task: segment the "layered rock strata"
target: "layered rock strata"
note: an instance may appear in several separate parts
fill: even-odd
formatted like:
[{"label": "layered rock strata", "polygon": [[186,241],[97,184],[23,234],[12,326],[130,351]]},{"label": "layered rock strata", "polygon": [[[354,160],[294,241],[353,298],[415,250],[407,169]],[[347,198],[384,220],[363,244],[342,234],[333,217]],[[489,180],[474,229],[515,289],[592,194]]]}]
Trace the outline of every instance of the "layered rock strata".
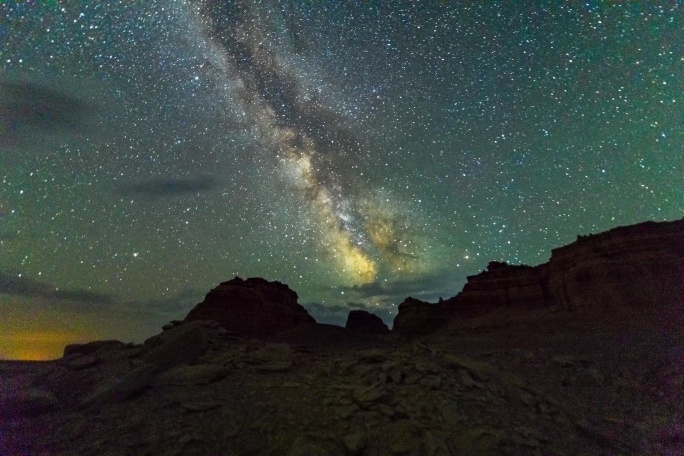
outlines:
[{"label": "layered rock strata", "polygon": [[455,296],[434,305],[409,298],[401,304],[394,322],[394,331],[408,335],[428,333],[449,319],[477,316],[503,306],[525,308],[556,307],[560,309],[570,309],[582,307],[603,308],[651,306],[684,304],[684,219],[671,222],[648,222],[625,227],[620,227],[596,235],[580,236],[574,243],[553,250],[549,262],[534,267],[496,262],[489,263],[487,270],[468,278],[463,290]]}]

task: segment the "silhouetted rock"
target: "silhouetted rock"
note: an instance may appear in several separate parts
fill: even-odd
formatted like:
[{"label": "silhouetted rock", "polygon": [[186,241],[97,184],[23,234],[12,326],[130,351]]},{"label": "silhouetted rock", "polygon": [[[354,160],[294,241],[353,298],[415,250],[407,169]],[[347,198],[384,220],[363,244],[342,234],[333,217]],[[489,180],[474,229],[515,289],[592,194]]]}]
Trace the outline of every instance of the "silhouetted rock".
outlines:
[{"label": "silhouetted rock", "polygon": [[620,227],[596,235],[580,236],[574,243],[553,250],[549,262],[533,267],[522,265],[509,265],[503,262],[490,262],[486,271],[468,278],[463,290],[455,296],[434,305],[408,299],[399,308],[393,327],[400,333],[424,334],[439,326],[439,320],[477,316],[505,306],[523,309],[550,307],[569,309],[581,307],[602,308],[653,306],[670,306],[684,303],[684,219],[671,222],[648,222],[625,227]]},{"label": "silhouetted rock", "polygon": [[298,295],[287,286],[279,282],[272,282],[259,278],[251,278],[244,280],[237,277],[235,279],[222,283],[207,294],[204,301],[191,310],[184,320],[212,320],[217,322],[223,327],[235,333],[245,337],[264,338],[305,323],[315,323],[315,321],[297,301]]},{"label": "silhouetted rock", "polygon": [[[175,322],[140,345],[88,344],[86,349],[71,348],[61,361],[35,362],[0,361],[0,454],[237,454],[379,454],[451,455],[462,454],[681,454],[684,374],[684,329],[680,306],[674,306],[668,321],[658,304],[668,302],[682,285],[666,281],[682,270],[680,237],[659,234],[657,242],[641,235],[627,236],[616,237],[597,235],[581,239],[573,252],[581,252],[586,265],[565,263],[571,275],[559,282],[563,285],[579,272],[590,274],[578,282],[598,289],[630,270],[637,271],[618,293],[637,293],[632,289],[647,278],[667,288],[659,296],[640,298],[638,310],[627,301],[604,299],[624,303],[618,312],[547,312],[542,308],[519,313],[525,296],[534,296],[535,279],[553,278],[548,265],[531,268],[492,262],[484,273],[471,277],[460,302],[484,300],[499,311],[439,328],[436,334],[417,340],[356,332],[338,326],[309,323],[296,326],[263,340],[240,338],[214,321]],[[448,318],[450,299],[433,305],[409,297],[402,305],[394,327],[402,334],[424,334]],[[612,261],[644,259],[647,270],[614,266]],[[648,262],[645,250],[656,252],[664,262]],[[530,318],[510,321],[499,318],[520,313]],[[275,288],[287,296],[290,289],[281,285]],[[583,293],[568,286],[570,297]],[[552,262],[565,260],[555,250]],[[512,287],[517,294],[503,291]]]},{"label": "silhouetted rock", "polygon": [[345,327],[346,329],[358,332],[370,334],[384,334],[389,333],[389,329],[385,323],[377,316],[364,310],[352,310],[349,314]]},{"label": "silhouetted rock", "polygon": [[463,289],[458,295],[442,302],[443,307],[446,315],[465,317],[481,314],[501,306],[515,306],[534,307],[550,305],[550,296],[548,288],[547,264],[534,267],[523,265],[510,265],[498,262],[490,262],[486,271],[481,272],[480,274],[468,277]]},{"label": "silhouetted rock", "polygon": [[88,355],[96,352],[102,349],[109,349],[120,348],[126,345],[122,342],[117,340],[104,340],[100,341],[95,341],[83,344],[70,344],[64,347],[63,357],[68,357],[72,355]]},{"label": "silhouetted rock", "polygon": [[548,267],[548,280],[552,303],[561,308],[572,308],[594,306],[612,307],[617,306],[654,306],[684,304],[684,219],[671,222],[647,222],[635,225],[616,228],[606,232],[580,238],[574,243],[553,250]]},{"label": "silhouetted rock", "polygon": [[397,316],[395,317],[392,331],[404,335],[416,335],[427,334],[433,331],[445,321],[442,306],[438,304],[432,304],[409,297],[402,302],[399,306]]},{"label": "silhouetted rock", "polygon": [[82,401],[83,406],[94,406],[110,402],[118,402],[130,399],[141,392],[150,385],[157,375],[176,366],[195,363],[208,347],[208,343],[202,328],[209,326],[205,321],[196,321],[187,323],[165,331],[147,340],[140,358],[140,364],[124,375],[102,385]]}]

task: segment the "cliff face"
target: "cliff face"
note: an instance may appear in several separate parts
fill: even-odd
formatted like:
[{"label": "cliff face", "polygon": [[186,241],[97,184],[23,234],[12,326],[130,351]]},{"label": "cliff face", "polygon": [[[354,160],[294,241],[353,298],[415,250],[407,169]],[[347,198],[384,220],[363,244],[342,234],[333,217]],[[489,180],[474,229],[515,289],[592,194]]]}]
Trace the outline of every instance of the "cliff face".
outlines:
[{"label": "cliff face", "polygon": [[443,302],[442,305],[447,313],[456,313],[462,316],[471,316],[502,306],[521,305],[527,307],[532,307],[548,305],[550,300],[550,295],[548,287],[548,265],[544,264],[536,267],[522,265],[518,266],[513,266],[497,262],[490,262],[486,271],[474,276],[469,276],[461,293]]},{"label": "cliff face", "polygon": [[[415,305],[400,307],[395,322],[395,331],[414,335],[413,326],[424,326],[419,320],[433,320],[437,314],[442,320],[479,315],[501,306],[528,308],[551,306],[566,309],[591,306],[605,308],[631,306],[650,306],[684,304],[684,219],[671,222],[648,222],[625,227],[620,227],[596,235],[580,236],[574,243],[553,250],[549,262],[535,267],[525,266],[514,266],[492,261],[485,272],[470,277],[460,294],[436,304],[422,303],[419,313]],[[406,323],[412,319],[417,320],[412,324]]]},{"label": "cliff face", "polygon": [[404,300],[398,307],[398,313],[394,320],[392,331],[407,335],[418,335],[427,334],[433,331],[445,321],[442,304],[432,304],[410,297]]},{"label": "cliff face", "polygon": [[297,294],[286,285],[279,282],[272,282],[259,278],[252,278],[245,280],[237,278],[222,283],[207,294],[203,302],[199,304],[190,311],[184,320],[214,320],[227,329],[244,337],[263,338],[297,326],[303,323],[315,323],[314,318],[297,302],[298,298]]},{"label": "cliff face", "polygon": [[564,309],[585,306],[650,306],[682,302],[684,295],[684,219],[678,221],[657,223],[648,222],[626,227],[620,227],[600,234],[581,237],[572,244],[553,250],[548,269],[548,281],[553,303]]}]

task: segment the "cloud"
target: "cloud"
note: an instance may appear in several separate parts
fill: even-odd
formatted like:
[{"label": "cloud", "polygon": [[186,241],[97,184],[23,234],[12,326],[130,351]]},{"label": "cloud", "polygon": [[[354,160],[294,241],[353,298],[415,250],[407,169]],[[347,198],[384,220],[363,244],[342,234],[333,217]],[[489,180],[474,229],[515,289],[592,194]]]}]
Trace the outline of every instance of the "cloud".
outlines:
[{"label": "cloud", "polygon": [[217,187],[216,181],[210,177],[180,178],[170,178],[158,178],[136,183],[127,184],[119,187],[119,191],[124,194],[157,197],[172,197],[209,191]]},{"label": "cloud", "polygon": [[17,239],[18,237],[16,233],[2,232],[0,232],[0,241],[4,241]]},{"label": "cloud", "polygon": [[459,292],[464,282],[452,278],[452,274],[443,274],[441,275],[425,275],[414,279],[389,281],[377,281],[363,285],[324,287],[325,292],[345,297],[346,302],[329,304],[312,302],[303,305],[318,322],[334,324],[344,327],[349,311],[356,309],[365,310],[378,316],[391,327],[398,310],[398,305],[409,296],[429,302],[436,302],[440,297],[447,298],[453,296]]},{"label": "cloud", "polygon": [[20,296],[44,298],[54,303],[60,303],[65,309],[74,310],[81,310],[89,308],[92,304],[98,306],[114,304],[116,296],[111,294],[96,292],[90,290],[77,288],[75,289],[59,289],[49,283],[35,280],[30,278],[24,274],[0,271],[0,294]]},{"label": "cloud", "polygon": [[186,288],[181,290],[177,293],[169,297],[153,299],[130,301],[126,302],[126,306],[140,311],[154,313],[173,314],[187,312],[204,298],[205,293],[195,289]]},{"label": "cloud", "polygon": [[17,127],[25,127],[52,132],[59,131],[79,132],[84,130],[88,120],[97,109],[94,103],[86,101],[76,94],[64,89],[61,85],[55,82],[42,82],[34,81],[23,78],[15,80],[0,80],[0,119],[3,123]]},{"label": "cloud", "polygon": [[339,294],[343,293],[348,299],[373,305],[377,304],[381,305],[398,304],[409,296],[428,301],[434,301],[441,297],[447,298],[453,296],[459,292],[463,285],[462,281],[453,280],[452,274],[441,274],[439,275],[424,275],[412,279],[388,281],[376,281],[368,284],[348,286],[339,286],[326,289]]}]

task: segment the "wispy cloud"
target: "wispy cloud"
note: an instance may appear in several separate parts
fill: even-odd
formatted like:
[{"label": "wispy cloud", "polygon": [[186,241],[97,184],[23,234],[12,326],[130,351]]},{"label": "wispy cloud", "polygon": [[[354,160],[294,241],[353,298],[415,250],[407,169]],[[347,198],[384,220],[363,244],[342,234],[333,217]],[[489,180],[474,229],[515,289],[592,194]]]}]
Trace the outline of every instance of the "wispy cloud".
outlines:
[{"label": "wispy cloud", "polygon": [[14,80],[6,79],[0,80],[0,113],[4,122],[8,124],[48,131],[83,131],[88,119],[98,108],[95,104],[86,101],[75,94],[61,88],[58,84],[19,78]]},{"label": "wispy cloud", "polygon": [[345,295],[347,299],[366,303],[372,306],[376,304],[383,305],[394,303],[398,304],[409,296],[425,300],[435,300],[441,297],[451,297],[458,293],[464,282],[455,280],[451,275],[441,274],[443,275],[427,275],[411,279],[390,281],[375,282],[362,285],[333,287],[332,291]]},{"label": "wispy cloud", "polygon": [[111,294],[91,291],[91,290],[79,288],[71,289],[60,289],[49,283],[35,280],[22,273],[13,273],[4,271],[0,271],[0,294],[34,297],[44,298],[53,302],[65,302],[80,305],[95,305],[100,306],[114,303],[116,296]]},{"label": "wispy cloud", "polygon": [[213,178],[204,176],[189,178],[175,178],[171,177],[151,179],[145,181],[125,184],[119,187],[118,191],[125,194],[153,197],[175,197],[184,195],[210,191],[217,187],[217,183]]}]

